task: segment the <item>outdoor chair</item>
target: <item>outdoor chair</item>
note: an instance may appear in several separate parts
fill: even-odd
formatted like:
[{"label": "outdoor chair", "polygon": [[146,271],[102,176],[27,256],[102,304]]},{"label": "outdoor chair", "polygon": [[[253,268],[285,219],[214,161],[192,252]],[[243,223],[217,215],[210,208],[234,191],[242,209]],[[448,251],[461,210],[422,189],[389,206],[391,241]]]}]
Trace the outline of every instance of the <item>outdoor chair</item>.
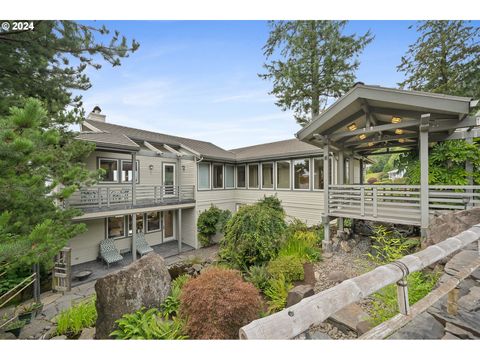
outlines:
[{"label": "outdoor chair", "polygon": [[109,265],[120,261],[124,258],[123,257],[115,246],[114,244],[114,240],[109,238],[102,240],[100,243],[100,255],[103,260],[107,263],[107,267],[111,266]]},{"label": "outdoor chair", "polygon": [[144,233],[142,232],[137,232],[139,233],[135,234],[134,239],[136,247],[136,251],[142,256],[153,251],[153,248],[146,242]]}]

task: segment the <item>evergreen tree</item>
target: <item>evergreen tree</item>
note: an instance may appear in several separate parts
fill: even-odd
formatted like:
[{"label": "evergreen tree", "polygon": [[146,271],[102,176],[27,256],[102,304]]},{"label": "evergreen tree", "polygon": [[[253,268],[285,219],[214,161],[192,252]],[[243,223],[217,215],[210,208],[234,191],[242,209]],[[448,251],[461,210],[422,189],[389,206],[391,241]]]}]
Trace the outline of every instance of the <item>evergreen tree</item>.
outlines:
[{"label": "evergreen tree", "polygon": [[325,108],[328,98],[337,98],[349,89],[355,83],[355,73],[359,65],[358,56],[373,38],[370,31],[361,36],[342,34],[347,21],[310,21],[270,21],[271,31],[266,44],[263,49],[265,57],[271,61],[264,64],[267,74],[259,74],[260,78],[273,80],[273,90],[270,92],[278,98],[276,104],[283,110],[292,109],[298,124],[305,125]]},{"label": "evergreen tree", "polygon": [[419,35],[415,43],[409,46],[407,54],[403,56],[397,70],[405,73],[406,79],[398,85],[409,89],[462,96],[480,97],[480,28],[472,26],[467,21],[445,21],[426,21],[418,22],[415,28]]}]

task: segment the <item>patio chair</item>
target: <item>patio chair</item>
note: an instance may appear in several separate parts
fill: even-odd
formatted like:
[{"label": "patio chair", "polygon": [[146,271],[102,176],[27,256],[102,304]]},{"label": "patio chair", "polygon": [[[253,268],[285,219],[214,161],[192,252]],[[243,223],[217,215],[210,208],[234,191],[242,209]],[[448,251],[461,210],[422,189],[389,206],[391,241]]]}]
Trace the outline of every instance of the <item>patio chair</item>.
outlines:
[{"label": "patio chair", "polygon": [[145,236],[143,232],[138,232],[134,237],[137,251],[140,255],[141,256],[145,255],[153,251],[153,248],[149,246],[145,239]]},{"label": "patio chair", "polygon": [[114,244],[114,240],[108,238],[103,240],[100,243],[100,255],[103,260],[107,263],[107,267],[108,267],[113,263],[119,262],[119,261],[123,260],[123,257],[115,246]]}]

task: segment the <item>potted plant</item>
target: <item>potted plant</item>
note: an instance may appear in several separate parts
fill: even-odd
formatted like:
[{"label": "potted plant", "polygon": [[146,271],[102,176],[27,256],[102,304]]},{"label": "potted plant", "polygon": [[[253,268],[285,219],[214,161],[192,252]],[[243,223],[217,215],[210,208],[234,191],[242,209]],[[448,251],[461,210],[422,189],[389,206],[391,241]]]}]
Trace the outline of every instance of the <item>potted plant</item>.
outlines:
[{"label": "potted plant", "polygon": [[17,319],[8,324],[5,328],[5,332],[9,332],[13,334],[14,336],[18,338],[20,334],[21,329],[26,325],[26,321]]},{"label": "potted plant", "polygon": [[31,322],[37,315],[41,310],[43,308],[43,304],[40,302],[36,303],[32,303],[21,308],[21,309],[18,316],[19,320],[25,320],[27,324]]}]

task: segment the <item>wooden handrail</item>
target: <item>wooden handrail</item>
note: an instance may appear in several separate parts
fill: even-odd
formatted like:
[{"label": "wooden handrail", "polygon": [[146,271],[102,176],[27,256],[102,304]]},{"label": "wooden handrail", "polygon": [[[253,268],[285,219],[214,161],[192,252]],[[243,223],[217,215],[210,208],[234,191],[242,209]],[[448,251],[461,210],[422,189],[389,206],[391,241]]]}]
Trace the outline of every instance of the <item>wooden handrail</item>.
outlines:
[{"label": "wooden handrail", "polygon": [[367,273],[345,281],[331,288],[307,298],[292,306],[274,314],[254,321],[240,329],[239,333],[240,339],[290,339],[304,332],[314,325],[319,324],[338,311],[351,304],[357,302],[387,286],[396,283],[405,278],[407,274],[421,270],[454,253],[464,247],[476,241],[480,242],[480,223],[457,235],[416,253],[408,255],[393,263],[378,267]]}]

